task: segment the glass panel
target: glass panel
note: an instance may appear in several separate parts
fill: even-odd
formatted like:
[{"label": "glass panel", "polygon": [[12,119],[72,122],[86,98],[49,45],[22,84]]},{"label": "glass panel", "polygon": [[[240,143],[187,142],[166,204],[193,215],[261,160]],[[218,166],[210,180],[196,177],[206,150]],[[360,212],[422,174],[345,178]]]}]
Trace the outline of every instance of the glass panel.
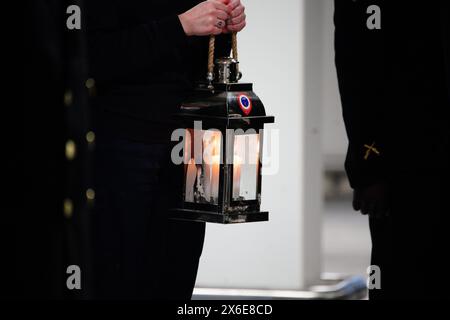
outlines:
[{"label": "glass panel", "polygon": [[220,169],[222,136],[220,131],[186,129],[185,160],[185,202],[195,203],[212,204],[217,205],[219,196]]},{"label": "glass panel", "polygon": [[257,200],[260,151],[259,142],[260,144],[259,134],[254,134],[236,134],[234,140],[233,174],[233,189],[232,196],[234,201]]}]

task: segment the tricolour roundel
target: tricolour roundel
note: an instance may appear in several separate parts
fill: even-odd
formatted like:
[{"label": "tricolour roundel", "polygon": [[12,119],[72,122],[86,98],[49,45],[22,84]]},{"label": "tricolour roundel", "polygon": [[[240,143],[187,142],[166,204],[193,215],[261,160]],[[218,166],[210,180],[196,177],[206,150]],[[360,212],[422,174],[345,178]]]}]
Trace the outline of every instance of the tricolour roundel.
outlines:
[{"label": "tricolour roundel", "polygon": [[238,96],[238,102],[241,109],[244,113],[245,115],[249,115],[252,109],[252,102],[250,98],[246,95],[242,94]]}]

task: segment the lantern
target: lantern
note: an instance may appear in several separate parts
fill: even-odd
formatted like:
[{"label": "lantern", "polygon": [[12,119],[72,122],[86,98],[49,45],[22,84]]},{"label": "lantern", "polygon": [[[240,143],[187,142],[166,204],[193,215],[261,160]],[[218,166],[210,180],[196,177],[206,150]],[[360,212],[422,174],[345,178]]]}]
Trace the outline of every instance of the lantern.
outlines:
[{"label": "lantern", "polygon": [[212,68],[209,73],[209,82],[200,84],[190,98],[183,103],[177,115],[178,122],[182,126],[184,135],[183,146],[183,169],[180,178],[183,182],[182,192],[175,209],[171,210],[172,218],[184,220],[220,223],[224,224],[263,221],[268,221],[268,212],[260,212],[261,196],[261,169],[264,123],[274,123],[274,117],[266,115],[263,103],[253,91],[253,85],[249,83],[237,83],[240,76],[237,59],[227,58],[216,59],[214,77],[211,76]]}]

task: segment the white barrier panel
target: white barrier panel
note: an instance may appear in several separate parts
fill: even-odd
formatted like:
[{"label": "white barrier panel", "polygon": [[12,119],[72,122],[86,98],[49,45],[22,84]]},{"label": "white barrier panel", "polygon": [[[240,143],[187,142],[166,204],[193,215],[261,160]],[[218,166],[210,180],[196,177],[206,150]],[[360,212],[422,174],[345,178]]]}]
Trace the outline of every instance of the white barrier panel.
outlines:
[{"label": "white barrier panel", "polygon": [[262,99],[268,114],[276,116],[276,124],[266,126],[270,129],[279,130],[279,141],[269,141],[271,134],[267,132],[265,146],[271,145],[272,151],[276,151],[273,145],[278,143],[279,154],[270,155],[279,159],[278,173],[263,176],[262,210],[270,210],[270,222],[226,226],[208,224],[206,238],[197,281],[197,288],[227,288],[299,290],[318,283],[321,272],[320,256],[321,246],[320,222],[322,199],[321,135],[319,131],[321,102],[320,41],[322,30],[320,18],[323,1],[311,0],[285,0],[281,1],[265,0],[242,0],[247,8],[248,26],[238,37],[241,69],[244,75],[243,81],[254,82],[254,90]]}]

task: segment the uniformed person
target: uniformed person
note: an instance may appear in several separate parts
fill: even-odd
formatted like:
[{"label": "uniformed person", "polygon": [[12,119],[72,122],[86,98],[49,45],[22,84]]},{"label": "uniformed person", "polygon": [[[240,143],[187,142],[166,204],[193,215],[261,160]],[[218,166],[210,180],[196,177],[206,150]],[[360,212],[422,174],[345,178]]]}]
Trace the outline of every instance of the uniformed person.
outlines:
[{"label": "uniformed person", "polygon": [[351,185],[354,190],[353,208],[369,216],[372,244],[372,264],[381,267],[381,289],[369,290],[370,299],[433,298],[449,298],[449,280],[445,275],[449,238],[447,229],[449,224],[448,196],[449,170],[450,50],[449,27],[450,15],[448,1],[421,2],[391,1],[335,0],[335,37],[336,63],[345,123],[349,141],[346,168]]},{"label": "uniformed person", "polygon": [[169,222],[167,209],[170,196],[180,192],[171,182],[167,173],[170,162],[170,144],[173,116],[197,80],[205,79],[206,74],[209,34],[218,35],[216,56],[228,56],[230,49],[230,37],[224,33],[241,31],[245,24],[244,8],[239,0],[215,0],[202,2],[195,0],[157,0],[141,1],[135,0],[119,1],[104,0],[88,2],[88,22],[90,65],[90,73],[95,80],[97,95],[93,101],[93,107],[96,137],[96,206],[93,229],[96,298],[142,299],[190,299],[194,287],[199,259],[202,250],[205,228],[204,223]]},{"label": "uniformed person", "polygon": [[[87,103],[88,90],[86,86],[87,74],[87,59],[83,29],[69,29],[67,23],[69,6],[76,6],[83,11],[83,1],[55,1],[28,1],[25,7],[25,35],[24,84],[22,89],[24,94],[23,133],[23,153],[15,165],[21,164],[20,172],[24,177],[13,192],[21,197],[16,201],[10,201],[11,207],[6,212],[18,219],[14,227],[14,243],[15,255],[13,260],[14,274],[14,291],[3,291],[8,297],[34,299],[89,298],[89,253],[88,234],[89,204],[93,199],[94,192],[90,183],[90,154],[92,149],[93,137],[89,123],[89,111]],[[66,273],[69,266],[78,266],[82,275],[68,287],[67,278],[71,275]],[[11,132],[17,132],[17,127],[13,127]],[[18,182],[20,174],[14,177]]]}]

